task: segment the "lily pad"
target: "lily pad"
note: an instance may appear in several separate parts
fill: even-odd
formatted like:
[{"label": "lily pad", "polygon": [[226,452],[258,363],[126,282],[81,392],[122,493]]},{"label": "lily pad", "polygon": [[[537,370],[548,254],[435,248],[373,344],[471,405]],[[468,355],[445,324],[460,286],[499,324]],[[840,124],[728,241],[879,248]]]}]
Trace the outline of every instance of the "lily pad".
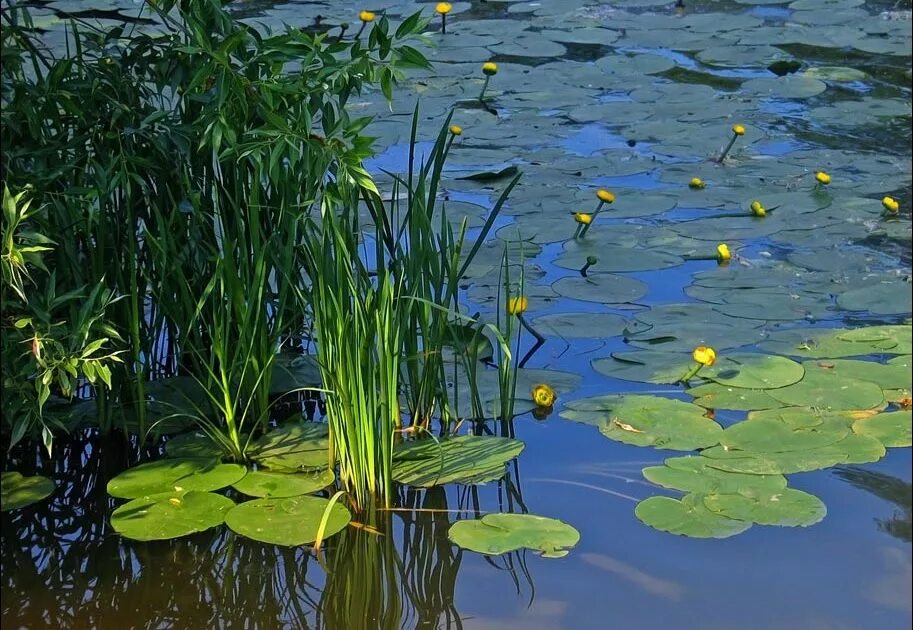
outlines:
[{"label": "lily pad", "polygon": [[777,331],[772,332],[767,340],[759,345],[762,349],[769,352],[812,358],[837,358],[876,354],[909,354],[913,343],[910,326],[873,326],[864,328],[848,329],[804,329]]},{"label": "lily pad", "polygon": [[201,431],[193,431],[174,436],[165,443],[165,453],[167,457],[176,458],[201,458],[209,460],[219,459],[223,454],[222,450],[214,441]]},{"label": "lily pad", "polygon": [[732,519],[710,511],[704,504],[704,496],[700,494],[688,494],[680,500],[662,496],[653,496],[642,501],[635,507],[635,514],[639,520],[656,529],[674,534],[697,538],[727,538],[743,532],[751,527],[751,522]]},{"label": "lily pad", "polygon": [[769,395],[768,391],[729,387],[711,382],[687,389],[687,393],[695,397],[693,403],[708,409],[737,410],[762,410],[782,407],[783,403]]},{"label": "lily pad", "polygon": [[38,502],[50,496],[55,491],[55,485],[52,480],[42,476],[31,476],[27,477],[16,471],[4,472],[0,476],[0,511],[12,511]]},{"label": "lily pad", "polygon": [[708,466],[707,458],[696,456],[667,458],[662,466],[645,467],[642,472],[646,479],[662,487],[688,492],[703,494],[721,493],[721,494],[738,492],[746,488],[763,488],[773,490],[786,488],[787,480],[783,475],[758,475],[726,472]]},{"label": "lily pad", "polygon": [[813,361],[808,361],[803,364],[805,368],[805,377],[799,382],[790,386],[769,391],[771,396],[787,405],[815,407],[824,410],[872,409],[884,405],[884,397],[880,387],[874,383],[843,376],[836,372]]},{"label": "lily pad", "polygon": [[277,428],[258,439],[249,453],[251,458],[267,468],[280,472],[311,471],[325,469],[329,464],[328,443],[328,426],[321,423],[297,423],[293,422]]},{"label": "lily pad", "polygon": [[530,324],[540,333],[547,336],[554,336],[565,339],[586,338],[610,338],[622,334],[626,327],[627,320],[619,315],[608,313],[560,313],[558,314],[546,315],[535,318]]},{"label": "lily pad", "polygon": [[848,426],[832,422],[809,426],[791,426],[774,419],[752,419],[736,423],[725,430],[720,439],[720,444],[725,448],[758,453],[797,451],[807,451],[835,443],[845,438],[850,431]]},{"label": "lily pad", "polygon": [[751,389],[775,389],[794,384],[801,380],[806,372],[803,366],[782,356],[745,353],[733,353],[719,357],[715,364],[701,371],[700,376],[704,377],[726,386]]},{"label": "lily pad", "polygon": [[826,468],[841,464],[856,463],[867,463],[877,461],[885,455],[885,449],[881,442],[873,438],[850,433],[844,439],[820,448],[803,451],[793,451],[758,453],[747,451],[727,450],[723,445],[703,450],[700,455],[711,460],[707,465],[724,471],[766,475],[804,472]]},{"label": "lily pad", "polygon": [[913,414],[909,409],[883,413],[858,420],[853,424],[852,429],[856,434],[873,437],[881,442],[887,447],[908,447],[913,445],[913,430],[911,426]]},{"label": "lily pad", "polygon": [[228,511],[234,507],[234,502],[227,497],[210,492],[192,490],[164,492],[135,499],[115,509],[110,520],[113,529],[126,538],[143,541],[172,539],[203,531],[222,524]]},{"label": "lily pad", "polygon": [[246,495],[261,498],[282,498],[310,494],[324,489],[335,481],[335,474],[328,469],[319,471],[294,473],[286,473],[267,471],[251,471],[239,481],[233,484],[233,488]]},{"label": "lily pad", "polygon": [[238,464],[222,464],[215,460],[193,459],[175,459],[168,458],[136,466],[121,473],[107,483],[107,494],[117,498],[131,499],[171,492],[219,490],[241,480],[247,473],[247,468]]},{"label": "lily pad", "polygon": [[648,293],[648,288],[646,284],[636,279],[616,275],[591,273],[586,277],[569,277],[561,278],[552,285],[554,291],[563,296],[584,301],[608,304],[618,304],[636,301]]},{"label": "lily pad", "polygon": [[715,493],[704,496],[704,504],[711,511],[722,516],[763,525],[808,527],[822,520],[826,514],[827,510],[823,502],[815,496],[802,491],[788,488],[776,489],[749,487],[741,490],[737,493]]},{"label": "lily pad", "polygon": [[[324,498],[311,496],[299,496],[286,498],[269,498],[257,499],[240,504],[231,509],[225,517],[225,522],[234,532],[251,539],[266,543],[287,546],[297,546],[309,544],[316,540],[321,521],[330,501]],[[340,531],[351,521],[351,515],[348,509],[336,502],[332,505],[323,535],[326,539]]]},{"label": "lily pad", "polygon": [[579,532],[568,524],[556,519],[527,514],[488,514],[479,519],[457,521],[449,528],[448,538],[459,547],[487,555],[498,555],[525,548],[541,552],[542,557],[555,558],[565,556],[579,541]]},{"label": "lily pad", "polygon": [[429,439],[404,443],[394,449],[393,477],[396,482],[415,486],[429,487],[451,483],[478,484],[500,479],[505,473],[506,463],[520,454],[524,447],[523,441],[510,438],[471,435],[451,438],[438,441]]},{"label": "lily pad", "polygon": [[647,350],[632,352],[614,352],[607,358],[595,359],[592,363],[594,369],[604,375],[629,381],[644,382],[659,384],[672,384],[677,382],[694,363],[689,355]]},{"label": "lily pad", "polygon": [[695,405],[672,399],[646,395],[628,395],[613,397],[601,397],[575,402],[559,414],[564,418],[597,425],[602,434],[611,439],[638,446],[651,446],[664,449],[689,451],[717,444],[723,431],[721,426],[707,417],[704,409]]}]

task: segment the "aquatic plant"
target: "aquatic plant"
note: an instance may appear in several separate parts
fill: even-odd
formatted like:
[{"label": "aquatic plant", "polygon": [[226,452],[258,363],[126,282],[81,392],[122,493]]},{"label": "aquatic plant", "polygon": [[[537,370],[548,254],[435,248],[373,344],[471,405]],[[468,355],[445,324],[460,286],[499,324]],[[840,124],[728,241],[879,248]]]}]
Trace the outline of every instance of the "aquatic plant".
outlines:
[{"label": "aquatic plant", "polygon": [[726,146],[722,151],[720,155],[716,160],[718,163],[722,164],[724,160],[734,145],[737,139],[745,134],[745,127],[740,124],[734,124],[731,129],[733,135]]}]

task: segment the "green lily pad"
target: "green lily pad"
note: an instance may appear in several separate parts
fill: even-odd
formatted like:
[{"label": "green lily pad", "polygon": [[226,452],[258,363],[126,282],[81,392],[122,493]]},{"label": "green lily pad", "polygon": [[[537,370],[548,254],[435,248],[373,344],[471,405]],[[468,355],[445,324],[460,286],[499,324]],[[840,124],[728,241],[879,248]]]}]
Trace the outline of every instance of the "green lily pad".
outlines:
[{"label": "green lily pad", "polygon": [[646,284],[638,280],[622,276],[600,273],[591,273],[586,277],[576,276],[561,278],[552,285],[553,290],[560,295],[579,300],[607,304],[618,304],[636,301],[648,293],[648,288]]},{"label": "green lily pad", "polygon": [[222,524],[228,511],[234,507],[234,502],[227,497],[210,492],[193,490],[177,492],[173,491],[149,495],[134,499],[116,509],[112,514],[110,521],[113,529],[126,538],[143,541],[172,539],[203,531]]},{"label": "green lily pad", "polygon": [[910,282],[901,280],[894,280],[870,284],[840,293],[837,297],[837,303],[841,308],[852,311],[866,311],[871,313],[884,315],[909,313],[913,308],[913,295]]},{"label": "green lily pad", "polygon": [[166,458],[137,466],[121,473],[107,483],[107,494],[117,498],[131,499],[171,492],[194,491],[214,491],[228,486],[242,479],[248,470],[240,464],[222,464],[215,460]]},{"label": "green lily pad", "polygon": [[0,476],[0,511],[12,511],[38,502],[50,496],[55,491],[55,485],[52,480],[42,476],[33,476],[27,477],[16,471],[4,472]]},{"label": "green lily pad", "polygon": [[623,333],[626,327],[627,321],[624,317],[609,313],[560,313],[541,316],[532,320],[531,325],[540,333],[547,336],[554,336],[565,339],[586,338],[609,338],[617,336]]},{"label": "green lily pad", "polygon": [[593,368],[598,372],[607,376],[629,381],[646,382],[657,384],[676,384],[694,363],[689,354],[676,354],[658,351],[643,350],[634,352],[613,352],[609,358],[595,359],[592,363]]},{"label": "green lily pad", "polygon": [[267,471],[251,471],[239,481],[233,484],[233,488],[246,495],[261,498],[282,498],[310,494],[324,489],[335,481],[335,474],[328,469],[310,472],[286,473]]},{"label": "green lily pad", "polygon": [[[330,501],[324,498],[311,496],[299,496],[284,498],[267,498],[257,499],[240,504],[231,509],[225,517],[225,522],[234,532],[251,539],[266,543],[287,546],[297,546],[309,544],[316,540],[321,521]],[[344,529],[352,517],[348,509],[337,502],[332,504],[323,537],[327,538]]]},{"label": "green lily pad", "polygon": [[859,410],[876,408],[884,404],[884,398],[881,388],[874,383],[843,376],[833,370],[823,366],[814,361],[806,361],[803,365],[805,369],[805,377],[799,382],[790,386],[769,391],[771,396],[787,405],[813,407],[825,410]]},{"label": "green lily pad", "polygon": [[738,492],[745,488],[763,488],[773,490],[786,488],[787,483],[786,478],[781,475],[757,475],[727,472],[708,466],[707,458],[696,456],[687,456],[666,459],[663,466],[644,467],[642,473],[646,479],[662,487],[701,494],[718,493],[722,494]]},{"label": "green lily pad", "polygon": [[857,420],[852,427],[853,432],[860,435],[870,436],[880,441],[887,447],[908,447],[913,445],[913,430],[911,426],[913,414],[909,409],[891,412],[881,413],[870,417]]},{"label": "green lily pad", "polygon": [[328,426],[321,423],[297,423],[293,422],[274,429],[257,440],[249,452],[251,458],[267,468],[280,472],[311,471],[325,469],[329,464],[328,443]]},{"label": "green lily pad", "polygon": [[198,430],[177,435],[169,439],[165,445],[165,453],[167,457],[180,459],[187,458],[201,458],[209,460],[217,460],[224,454],[222,449],[209,436]]},{"label": "green lily pad", "polygon": [[875,354],[909,354],[913,343],[910,326],[874,326],[854,329],[806,329],[775,331],[771,333],[767,341],[760,344],[761,349],[770,352],[810,358],[837,358]]},{"label": "green lily pad", "polygon": [[766,475],[804,472],[826,468],[841,464],[856,463],[867,463],[877,461],[885,455],[885,449],[881,442],[873,438],[850,433],[844,439],[820,448],[803,451],[793,451],[760,453],[728,450],[722,445],[703,450],[700,455],[711,460],[707,465],[724,471]]},{"label": "green lily pad", "polygon": [[732,519],[710,511],[704,504],[704,496],[699,494],[688,494],[680,500],[662,496],[654,496],[641,501],[635,508],[635,516],[647,525],[661,531],[697,538],[727,538],[743,532],[751,527],[751,522]]},{"label": "green lily pad", "polygon": [[[821,360],[816,363],[819,367],[833,371],[841,376],[874,383],[883,389],[896,389],[913,387],[913,372],[908,361],[881,364],[869,361],[842,359],[835,360]],[[906,359],[907,357],[902,356],[897,358]]]},{"label": "green lily pad", "polygon": [[762,410],[782,407],[783,403],[772,397],[764,390],[756,390],[730,387],[711,382],[700,385],[686,390],[688,394],[694,396],[693,404],[709,409],[734,410]]},{"label": "green lily pad", "polygon": [[283,394],[308,388],[318,388],[322,386],[322,381],[318,364],[315,356],[284,352],[279,354],[275,360],[272,371],[272,378],[270,390],[271,394]]},{"label": "green lily pad", "polygon": [[504,475],[506,463],[520,454],[524,447],[523,441],[510,438],[469,435],[435,441],[431,439],[402,443],[394,450],[393,477],[396,482],[415,486],[430,487],[450,483],[479,484],[499,479]]},{"label": "green lily pad", "polygon": [[575,401],[560,413],[563,418],[596,425],[602,434],[611,439],[638,446],[651,446],[664,449],[689,451],[718,444],[723,427],[707,417],[704,409],[695,405],[677,400],[650,395],[627,395],[612,397],[600,397]]},{"label": "green lily pad", "polygon": [[764,525],[808,527],[822,520],[826,514],[827,510],[823,502],[815,496],[802,491],[788,488],[776,489],[750,487],[741,489],[738,493],[715,493],[704,496],[704,504],[711,511],[722,516],[738,520]]},{"label": "green lily pad", "polygon": [[842,426],[836,423],[823,423],[812,426],[790,426],[774,419],[752,419],[736,423],[725,430],[719,441],[724,448],[760,453],[796,451],[807,451],[835,443],[845,438],[850,431],[848,426]]},{"label": "green lily pad", "polygon": [[457,521],[449,529],[448,538],[459,547],[487,555],[498,555],[526,548],[541,552],[542,557],[555,558],[565,556],[579,541],[579,532],[568,524],[556,519],[527,514],[488,514],[479,519]]},{"label": "green lily pad", "polygon": [[806,372],[803,366],[782,356],[744,353],[731,353],[719,357],[713,365],[700,371],[700,376],[726,386],[751,389],[775,389],[794,384],[801,380]]}]

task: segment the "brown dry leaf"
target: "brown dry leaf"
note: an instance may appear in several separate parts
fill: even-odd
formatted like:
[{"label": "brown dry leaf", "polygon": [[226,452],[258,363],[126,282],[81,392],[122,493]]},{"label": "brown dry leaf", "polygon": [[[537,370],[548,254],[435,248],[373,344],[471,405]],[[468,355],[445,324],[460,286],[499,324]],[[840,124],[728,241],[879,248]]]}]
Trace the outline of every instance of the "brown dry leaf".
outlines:
[{"label": "brown dry leaf", "polygon": [[637,429],[631,425],[622,422],[615,418],[612,422],[622,430],[631,432],[636,433],[643,433],[643,431]]}]

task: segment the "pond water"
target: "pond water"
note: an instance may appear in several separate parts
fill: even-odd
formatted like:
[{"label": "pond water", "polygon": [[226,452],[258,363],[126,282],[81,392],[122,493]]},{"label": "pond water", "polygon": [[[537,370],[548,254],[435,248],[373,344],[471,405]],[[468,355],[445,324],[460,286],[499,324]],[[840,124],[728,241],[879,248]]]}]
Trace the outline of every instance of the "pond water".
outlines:
[{"label": "pond water", "polygon": [[[331,539],[320,559],[307,548],[287,548],[253,542],[222,527],[169,542],[141,543],[123,539],[107,524],[114,502],[105,492],[106,481],[126,467],[133,445],[92,435],[62,443],[53,462],[31,445],[4,455],[3,468],[51,476],[59,486],[49,501],[2,515],[2,628],[607,628],[910,628],[913,612],[911,448],[890,448],[880,461],[788,475],[790,487],[816,495],[828,507],[825,519],[809,527],[756,526],[723,540],[682,537],[648,527],[634,515],[635,504],[654,495],[682,496],[646,481],[640,471],[683,453],[628,445],[607,438],[595,427],[558,416],[567,402],[612,393],[653,393],[690,401],[682,387],[616,378],[623,373],[595,369],[593,362],[621,351],[656,350],[687,357],[692,346],[705,342],[721,353],[758,349],[784,330],[909,323],[911,238],[910,4],[856,0],[686,1],[684,10],[654,0],[499,2],[455,2],[445,37],[432,28],[426,50],[436,70],[410,74],[389,106],[373,92],[354,106],[376,116],[377,156],[367,163],[382,188],[390,181],[382,171],[403,172],[408,158],[408,131],[416,94],[422,95],[419,154],[427,149],[453,103],[478,95],[481,61],[499,62],[488,92],[494,112],[457,107],[452,120],[464,128],[445,173],[446,194],[469,216],[482,216],[506,182],[475,182],[455,177],[517,165],[523,173],[496,238],[525,238],[530,320],[561,313],[613,314],[626,323],[576,336],[550,334],[526,366],[580,374],[579,385],[559,399],[554,413],[540,421],[527,412],[515,418],[513,431],[527,446],[500,483],[398,491],[397,508],[370,528],[350,527]],[[522,551],[491,558],[457,548],[446,536],[455,519],[489,512],[525,512],[561,519],[580,531],[580,542],[565,558],[553,559]],[[360,6],[346,2],[238,2],[238,13],[274,28],[353,21]],[[644,283],[638,297],[620,302],[575,272],[588,253],[600,257],[589,278],[612,273]],[[139,3],[119,2],[40,2],[50,42],[59,36],[54,13],[94,7],[135,16]],[[593,223],[585,245],[574,245],[572,212],[594,210],[598,187],[610,188],[618,199]],[[421,7],[429,15],[435,4],[399,1],[372,5],[395,21]],[[493,303],[485,289],[469,287],[468,312],[492,313]],[[735,254],[729,266],[684,257],[714,254],[721,241]],[[747,127],[722,165],[713,162],[737,123]],[[780,59],[797,59],[800,71],[778,78],[767,66]],[[714,418],[725,427],[746,417],[746,410],[718,410]],[[900,216],[884,218],[881,199],[888,194],[900,201]],[[773,210],[762,220],[744,214],[756,198]],[[832,184],[815,191],[814,171],[830,172]],[[688,189],[691,177],[703,178],[705,190]],[[872,354],[863,358],[881,363],[894,355]]]}]

